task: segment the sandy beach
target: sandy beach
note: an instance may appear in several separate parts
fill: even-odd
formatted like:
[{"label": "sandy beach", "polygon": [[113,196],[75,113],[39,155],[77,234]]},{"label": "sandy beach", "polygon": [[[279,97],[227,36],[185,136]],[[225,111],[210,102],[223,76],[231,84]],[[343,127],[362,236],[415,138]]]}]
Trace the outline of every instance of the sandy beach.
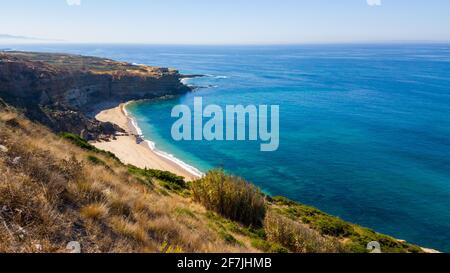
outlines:
[{"label": "sandy beach", "polygon": [[124,135],[117,136],[115,140],[94,142],[91,144],[100,149],[114,153],[123,163],[133,165],[142,168],[147,168],[168,171],[184,177],[189,181],[195,180],[198,176],[190,172],[181,166],[170,160],[165,158],[149,148],[148,144],[145,142],[138,143],[137,138],[138,133],[132,123],[132,119],[128,117],[124,108],[127,104],[122,104],[114,108],[102,111],[95,116],[100,121],[113,123],[124,129],[127,133]]}]

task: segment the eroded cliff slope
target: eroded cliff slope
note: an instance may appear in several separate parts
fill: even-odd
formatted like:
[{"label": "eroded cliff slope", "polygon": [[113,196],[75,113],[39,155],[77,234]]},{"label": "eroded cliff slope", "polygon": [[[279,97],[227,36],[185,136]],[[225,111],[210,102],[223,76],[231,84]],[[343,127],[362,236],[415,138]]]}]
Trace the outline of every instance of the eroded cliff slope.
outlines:
[{"label": "eroded cliff slope", "polygon": [[102,134],[110,134],[119,129],[111,124],[98,122],[86,114],[95,110],[108,103],[117,103],[137,99],[147,99],[170,95],[177,95],[189,92],[189,88],[180,82],[181,75],[175,70],[164,68],[137,65],[100,58],[73,55],[23,52],[0,52],[0,97],[9,104],[22,109],[29,118],[46,125],[57,132],[65,131],[83,135],[87,139],[93,139]]}]

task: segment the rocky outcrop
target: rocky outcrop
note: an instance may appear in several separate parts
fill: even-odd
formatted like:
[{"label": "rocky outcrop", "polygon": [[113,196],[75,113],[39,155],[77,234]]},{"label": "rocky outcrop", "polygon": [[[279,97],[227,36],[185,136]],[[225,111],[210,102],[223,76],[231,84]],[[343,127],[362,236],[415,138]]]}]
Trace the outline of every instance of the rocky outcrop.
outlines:
[{"label": "rocky outcrop", "polygon": [[164,68],[136,65],[99,58],[73,55],[20,52],[0,52],[0,97],[7,103],[23,110],[27,117],[44,124],[57,132],[64,131],[81,134],[88,139],[95,139],[101,134],[111,134],[120,129],[111,124],[102,123],[87,115],[106,103],[117,103],[139,99],[147,99],[170,95],[178,95],[190,91],[189,87],[182,84],[180,80],[183,76],[175,70]]}]

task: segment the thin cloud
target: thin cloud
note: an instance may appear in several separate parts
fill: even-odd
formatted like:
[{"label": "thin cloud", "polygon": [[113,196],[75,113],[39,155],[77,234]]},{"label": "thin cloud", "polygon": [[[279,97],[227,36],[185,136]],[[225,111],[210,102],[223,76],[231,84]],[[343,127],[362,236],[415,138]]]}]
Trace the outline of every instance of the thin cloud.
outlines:
[{"label": "thin cloud", "polygon": [[41,39],[33,37],[24,36],[20,36],[7,34],[0,34],[0,39],[10,40],[11,39],[31,40],[41,40]]},{"label": "thin cloud", "polygon": [[381,0],[367,0],[367,4],[370,6],[381,6],[382,4]]},{"label": "thin cloud", "polygon": [[27,36],[14,35],[6,34],[0,34],[0,41],[41,41],[46,41],[61,42],[64,40],[50,39],[42,38]]},{"label": "thin cloud", "polygon": [[70,6],[80,6],[81,4],[81,0],[66,0],[67,4]]}]

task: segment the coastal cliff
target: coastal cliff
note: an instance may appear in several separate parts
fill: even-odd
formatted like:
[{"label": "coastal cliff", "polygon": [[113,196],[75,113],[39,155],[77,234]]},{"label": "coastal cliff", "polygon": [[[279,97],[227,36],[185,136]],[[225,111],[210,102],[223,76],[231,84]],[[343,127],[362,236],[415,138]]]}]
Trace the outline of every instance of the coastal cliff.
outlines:
[{"label": "coastal cliff", "polygon": [[46,125],[56,132],[70,132],[78,134],[89,140],[95,139],[104,134],[109,135],[120,129],[112,124],[99,122],[87,114],[98,110],[103,105],[108,104],[112,105],[131,100],[148,99],[170,95],[178,95],[190,91],[189,87],[182,84],[179,80],[183,77],[178,71],[164,68],[137,65],[100,58],[61,54],[32,53],[28,52],[0,52],[0,97],[7,103],[15,107],[22,109],[28,118]]}]

